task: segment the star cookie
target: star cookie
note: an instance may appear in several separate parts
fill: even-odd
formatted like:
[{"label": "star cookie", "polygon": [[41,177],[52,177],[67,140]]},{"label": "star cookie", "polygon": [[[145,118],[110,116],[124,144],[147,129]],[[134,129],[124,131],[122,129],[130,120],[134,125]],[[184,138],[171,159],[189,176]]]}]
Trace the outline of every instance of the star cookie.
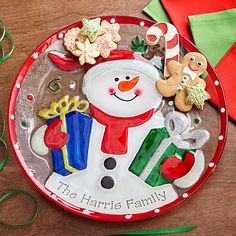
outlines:
[{"label": "star cookie", "polygon": [[104,35],[98,37],[95,42],[98,44],[98,50],[103,58],[105,58],[109,57],[111,51],[117,48],[117,44],[112,41],[112,37],[109,33],[105,33]]},{"label": "star cookie", "polygon": [[90,43],[89,39],[87,37],[84,43],[82,43],[78,41],[76,43],[77,49],[71,53],[76,56],[79,57],[79,61],[81,65],[85,64],[86,63],[91,64],[95,64],[97,60],[93,59],[97,57],[101,54],[100,53],[97,48],[98,46],[98,44],[96,43]]},{"label": "star cookie", "polygon": [[206,100],[210,99],[210,95],[206,92],[203,85],[202,84],[198,84],[195,86],[187,86],[187,93],[188,95],[185,100],[186,104],[193,104],[199,109],[203,110],[203,108],[205,100]]},{"label": "star cookie", "polygon": [[78,26],[77,28],[73,28],[67,31],[67,32],[64,37],[64,44],[67,50],[69,50],[71,52],[75,51],[77,49],[76,42],[79,41],[83,43],[84,42],[86,38],[85,36],[80,34],[80,29]]},{"label": "star cookie", "polygon": [[111,34],[112,37],[112,41],[117,42],[119,42],[121,39],[121,37],[118,32],[120,28],[120,25],[118,23],[110,24],[108,21],[104,20],[103,20],[101,24],[101,26],[107,33]]},{"label": "star cookie", "polygon": [[98,36],[99,36],[105,33],[105,31],[101,26],[100,24],[101,18],[97,18],[93,19],[84,19],[82,20],[83,26],[80,32],[81,35],[84,35],[88,37],[90,41],[90,42],[94,42]]}]

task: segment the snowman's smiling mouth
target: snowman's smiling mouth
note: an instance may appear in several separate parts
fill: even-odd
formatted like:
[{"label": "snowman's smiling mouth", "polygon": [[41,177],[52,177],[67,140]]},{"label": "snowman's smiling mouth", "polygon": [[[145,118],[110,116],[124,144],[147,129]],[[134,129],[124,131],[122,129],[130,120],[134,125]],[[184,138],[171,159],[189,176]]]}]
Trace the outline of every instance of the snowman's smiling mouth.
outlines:
[{"label": "snowman's smiling mouth", "polygon": [[110,94],[113,95],[120,100],[125,102],[129,102],[133,100],[137,97],[139,96],[139,95],[135,93],[135,96],[133,98],[129,99],[124,99],[120,97],[115,93]]}]

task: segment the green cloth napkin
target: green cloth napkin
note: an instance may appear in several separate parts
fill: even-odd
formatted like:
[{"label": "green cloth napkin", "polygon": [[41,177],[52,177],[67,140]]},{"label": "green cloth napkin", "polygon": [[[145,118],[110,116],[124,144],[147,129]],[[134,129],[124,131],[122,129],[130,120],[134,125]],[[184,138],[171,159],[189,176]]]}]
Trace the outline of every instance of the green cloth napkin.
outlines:
[{"label": "green cloth napkin", "polygon": [[156,21],[161,21],[170,22],[170,20],[168,16],[163,8],[162,4],[161,4],[160,0],[152,0],[148,5],[147,4],[143,10],[143,11],[147,14],[153,19]]},{"label": "green cloth napkin", "polygon": [[232,9],[213,13],[190,16],[188,16],[189,22],[194,41],[197,46],[207,57],[213,66],[217,66],[216,65],[228,50],[236,41],[236,8]]}]

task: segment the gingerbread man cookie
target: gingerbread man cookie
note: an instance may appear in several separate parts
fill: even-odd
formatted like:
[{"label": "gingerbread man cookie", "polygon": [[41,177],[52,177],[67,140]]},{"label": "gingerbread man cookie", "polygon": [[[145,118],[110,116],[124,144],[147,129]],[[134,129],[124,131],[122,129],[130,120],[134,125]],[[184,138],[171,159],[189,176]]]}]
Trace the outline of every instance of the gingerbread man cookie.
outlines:
[{"label": "gingerbread man cookie", "polygon": [[[207,61],[205,57],[201,54],[196,52],[191,52],[186,54],[183,58],[182,63],[175,61],[170,61],[167,65],[167,69],[170,75],[169,79],[163,80],[158,80],[156,83],[156,87],[158,91],[162,96],[167,97],[175,96],[175,104],[177,108],[181,111],[186,112],[191,110],[193,105],[196,105],[193,98],[192,100],[186,98],[190,96],[189,95],[193,96],[197,96],[197,94],[188,94],[192,92],[197,90],[192,90],[187,88],[193,88],[200,85],[201,89],[206,93],[204,98],[205,100],[210,98],[210,95],[205,92],[206,82],[198,76],[202,75],[206,71],[207,65]],[[202,109],[203,105],[197,107]]]}]

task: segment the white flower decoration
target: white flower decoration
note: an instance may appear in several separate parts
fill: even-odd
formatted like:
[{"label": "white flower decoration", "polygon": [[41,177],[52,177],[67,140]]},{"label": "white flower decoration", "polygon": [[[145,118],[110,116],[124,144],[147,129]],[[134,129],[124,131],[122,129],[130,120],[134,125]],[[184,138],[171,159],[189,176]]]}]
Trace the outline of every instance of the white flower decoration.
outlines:
[{"label": "white flower decoration", "polygon": [[79,61],[81,65],[85,64],[86,63],[91,64],[95,64],[97,60],[93,59],[97,57],[101,54],[100,53],[97,48],[98,46],[98,44],[96,43],[90,43],[89,39],[87,37],[84,43],[82,43],[78,41],[77,40],[76,45],[78,49],[72,52],[75,56],[79,57]]}]

